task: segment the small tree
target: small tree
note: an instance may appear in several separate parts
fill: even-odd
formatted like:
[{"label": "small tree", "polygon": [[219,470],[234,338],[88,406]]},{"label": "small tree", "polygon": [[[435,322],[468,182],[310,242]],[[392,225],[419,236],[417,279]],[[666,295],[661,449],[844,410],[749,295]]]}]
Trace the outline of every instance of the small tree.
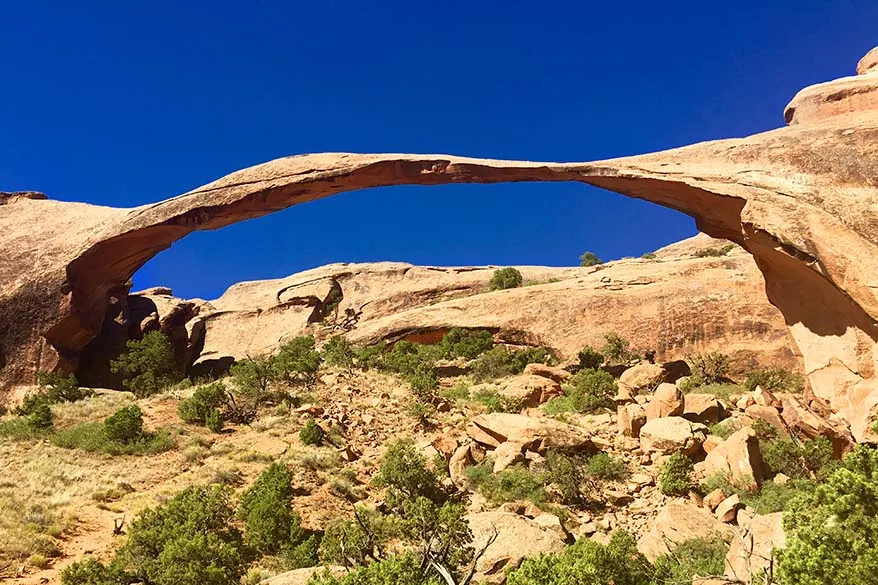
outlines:
[{"label": "small tree", "polygon": [[123,375],[123,386],[139,397],[149,396],[180,380],[182,376],[176,367],[172,345],[165,335],[157,331],[147,332],[140,340],[128,340],[127,345],[127,351],[111,362],[111,371]]},{"label": "small tree", "polygon": [[710,539],[698,538],[687,540],[677,546],[672,553],[661,556],[655,560],[656,580],[659,583],[692,583],[695,576],[723,575],[725,568],[725,558],[729,547],[719,536]]},{"label": "small tree", "polygon": [[354,366],[356,358],[356,351],[351,344],[345,337],[338,335],[328,340],[321,349],[323,359],[327,365],[342,368],[350,372]]},{"label": "small tree", "polygon": [[512,267],[507,267],[495,271],[490,281],[490,290],[494,291],[498,290],[502,290],[520,287],[523,283],[523,278],[519,270]]},{"label": "small tree", "polygon": [[57,372],[40,372],[37,377],[38,383],[41,387],[41,393],[45,394],[52,403],[65,402],[74,402],[85,398],[91,395],[91,392],[80,387],[74,374],[69,374],[65,375]]},{"label": "small tree", "polygon": [[53,414],[49,405],[47,402],[38,402],[33,408],[32,412],[28,415],[27,422],[32,429],[45,430],[52,428],[53,424]]},{"label": "small tree", "polygon": [[814,491],[800,495],[788,507],[783,518],[786,546],[780,557],[778,576],[780,585],[870,585],[875,582],[875,569],[878,564],[878,451],[861,444],[846,457],[842,465],[830,475],[826,483],[819,485]]},{"label": "small tree", "polygon": [[230,504],[231,491],[226,486],[191,486],[161,506],[143,511],[131,525],[126,542],[119,551],[114,562],[129,576],[124,583],[141,582],[159,585],[225,585],[238,582],[245,570],[247,554],[240,531],[235,527],[233,510]]},{"label": "small tree", "polygon": [[533,557],[524,560],[519,568],[510,572],[507,579],[507,585],[549,585],[556,584],[597,585],[645,585],[653,582],[654,570],[646,558],[637,551],[635,538],[628,533],[623,531],[615,531],[606,546],[587,538],[582,538],[572,545],[564,548],[561,552]]},{"label": "small tree", "polygon": [[690,385],[697,386],[719,383],[728,375],[730,367],[730,360],[728,356],[719,352],[712,352],[708,353],[703,353],[687,356],[691,371]]},{"label": "small tree", "polygon": [[604,345],[601,352],[610,362],[617,363],[626,363],[631,357],[630,342],[617,333],[611,331],[604,334]]},{"label": "small tree", "polygon": [[662,467],[659,482],[659,487],[662,494],[680,496],[687,494],[692,485],[692,475],[694,467],[690,459],[684,454],[678,452],[673,454],[667,462]]},{"label": "small tree", "polygon": [[309,419],[300,431],[299,436],[303,444],[308,445],[320,445],[323,441],[325,433],[321,426],[314,421],[314,419]]},{"label": "small tree", "polygon": [[603,264],[603,262],[595,253],[588,251],[580,256],[580,266],[584,267],[588,267]]},{"label": "small tree", "polygon": [[320,354],[315,348],[315,341],[312,335],[297,337],[283,344],[274,358],[273,363],[277,378],[289,384],[310,386],[315,381],[317,372],[322,361]]},{"label": "small tree", "polygon": [[[245,541],[262,554],[276,554],[280,552],[291,554],[299,547],[317,550],[314,543],[305,544],[311,536],[301,526],[301,519],[292,508],[293,500],[292,475],[286,465],[275,462],[266,469],[249,489],[243,493],[237,515],[245,523]],[[310,566],[307,559],[299,559],[298,565]],[[310,565],[316,564],[316,558],[310,558]]]},{"label": "small tree", "polygon": [[273,359],[269,356],[258,356],[254,358],[242,359],[231,366],[230,372],[241,394],[250,400],[253,404],[258,405],[269,399],[270,395],[270,385],[276,380],[277,374],[276,370],[273,366]]},{"label": "small tree", "polygon": [[136,442],[143,437],[143,419],[141,409],[136,405],[131,405],[120,409],[104,420],[104,427],[108,438],[113,441],[125,444],[131,444]]},{"label": "small tree", "polygon": [[[209,417],[216,419],[217,414],[222,415],[222,410],[228,406],[230,398],[224,383],[220,381],[200,387],[189,398],[182,400],[178,406],[178,414],[183,421],[194,424],[209,426],[207,422]],[[218,421],[214,420],[214,424]]]},{"label": "small tree", "polygon": [[470,330],[456,327],[449,330],[447,334],[443,337],[441,344],[447,356],[451,358],[461,357],[472,359],[493,348],[493,337],[490,331],[484,329]]},{"label": "small tree", "polygon": [[578,355],[579,365],[581,369],[598,369],[604,362],[605,356],[587,344],[579,351]]}]

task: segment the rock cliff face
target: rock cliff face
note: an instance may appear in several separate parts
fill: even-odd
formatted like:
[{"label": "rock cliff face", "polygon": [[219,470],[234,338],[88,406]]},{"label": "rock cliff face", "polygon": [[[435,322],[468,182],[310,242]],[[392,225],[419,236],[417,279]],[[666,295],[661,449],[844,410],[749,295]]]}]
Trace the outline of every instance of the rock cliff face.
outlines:
[{"label": "rock cliff face", "polygon": [[769,300],[780,309],[801,354],[814,391],[861,425],[878,400],[875,373],[878,356],[878,100],[878,74],[872,53],[859,64],[860,75],[813,86],[800,92],[786,108],[787,127],[746,138],[714,141],[659,153],[588,163],[540,163],[476,159],[439,155],[379,155],[323,154],[288,157],[239,171],[181,196],[133,209],[118,209],[40,199],[32,194],[0,197],[0,239],[4,252],[0,265],[0,385],[30,381],[37,369],[73,368],[85,346],[101,331],[109,304],[137,269],[157,253],[194,230],[215,229],[304,202],[356,189],[400,184],[487,183],[519,181],[572,181],[585,183],[673,208],[694,217],[701,232],[733,241],[751,253],[764,276]]},{"label": "rock cliff face", "polygon": [[[525,287],[503,291],[488,291],[494,267],[420,267],[402,263],[334,264],[280,279],[235,284],[198,316],[206,331],[199,363],[213,363],[272,351],[287,338],[308,331],[323,336],[344,332],[355,343],[372,343],[381,340],[437,340],[452,327],[487,328],[505,342],[547,345],[568,359],[586,344],[601,346],[603,334],[612,330],[637,343],[637,349],[655,351],[658,360],[678,359],[697,351],[720,350],[734,355],[742,369],[760,363],[799,368],[782,316],[764,297],[764,283],[751,257],[739,248],[722,257],[694,257],[694,252],[721,248],[725,242],[700,235],[657,252],[656,259],[628,259],[588,268],[518,267],[525,279]],[[335,285],[340,293],[337,308],[328,315],[331,325],[315,326],[315,315],[324,316],[319,309]]]}]

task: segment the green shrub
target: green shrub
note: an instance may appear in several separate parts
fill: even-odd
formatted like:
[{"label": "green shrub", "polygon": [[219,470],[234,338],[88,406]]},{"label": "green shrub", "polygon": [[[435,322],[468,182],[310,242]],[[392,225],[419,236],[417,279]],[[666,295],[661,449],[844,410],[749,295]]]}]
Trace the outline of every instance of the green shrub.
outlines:
[{"label": "green shrub", "polygon": [[437,412],[436,406],[429,402],[425,402],[415,399],[407,402],[405,406],[405,411],[407,415],[415,419],[418,425],[425,430],[432,428],[434,425],[432,418]]},{"label": "green shrub", "polygon": [[797,393],[802,391],[804,384],[804,380],[801,376],[784,369],[778,368],[757,370],[749,373],[743,385],[747,392],[752,392],[758,386],[773,392],[786,392]]},{"label": "green shrub", "polygon": [[[792,500],[802,494],[813,492],[817,484],[808,480],[793,480],[783,485],[772,482],[765,482],[757,493],[746,492],[738,492],[742,502],[747,506],[753,507],[757,514],[769,514],[786,510]],[[725,493],[732,493],[733,489]]]},{"label": "green shrub", "polygon": [[450,358],[462,357],[472,359],[493,348],[493,337],[490,331],[483,329],[467,329],[455,327],[449,330],[440,343],[446,356]]},{"label": "green shrub", "polygon": [[690,459],[683,454],[678,452],[673,454],[667,462],[662,466],[659,481],[659,487],[662,494],[669,495],[679,496],[686,495],[692,486],[692,475],[694,467]]},{"label": "green shrub", "polygon": [[27,417],[27,422],[30,427],[36,430],[44,430],[51,429],[53,425],[53,414],[49,405],[47,402],[40,402],[34,406],[32,411]]},{"label": "green shrub", "polygon": [[441,481],[435,471],[427,466],[427,462],[411,441],[400,440],[389,445],[382,458],[379,470],[374,479],[376,485],[388,487],[387,500],[391,507],[398,505],[401,500],[414,500],[419,497],[423,497],[436,504],[443,504],[448,496],[441,486]]},{"label": "green shrub", "polygon": [[51,427],[47,428],[38,428],[31,425],[28,416],[16,416],[0,422],[0,436],[4,436],[16,440],[23,441],[38,438],[43,438],[51,431]]},{"label": "green shrub", "polygon": [[[294,563],[300,566],[313,566],[317,562],[315,548],[316,544],[311,535],[301,527],[301,519],[292,509],[293,499],[292,476],[287,466],[280,463],[273,463],[263,472],[252,486],[242,494],[241,501],[237,514],[245,526],[245,542],[262,554],[276,554],[284,551],[286,555],[301,556],[302,551],[306,553],[303,558],[296,559]],[[310,559],[307,551],[312,551]]]},{"label": "green shrub", "polygon": [[592,252],[587,251],[580,256],[580,266],[584,267],[588,267],[603,264],[603,262],[597,255]]},{"label": "green shrub", "polygon": [[27,416],[33,413],[38,406],[42,404],[52,404],[52,402],[45,393],[32,393],[24,397],[22,404],[15,409],[15,413],[20,416]]},{"label": "green shrub", "polygon": [[504,346],[498,346],[481,354],[471,365],[471,374],[474,380],[478,382],[520,374],[529,363],[541,363],[551,365],[554,361],[554,357],[549,349],[544,347],[533,347],[515,351],[511,351]]},{"label": "green shrub", "polygon": [[720,247],[710,248],[706,248],[698,250],[693,253],[693,257],[699,258],[712,257],[721,257],[726,255],[735,248],[735,244],[727,244]]},{"label": "green shrub", "polygon": [[595,479],[607,481],[615,481],[624,480],[630,473],[627,466],[623,460],[603,452],[594,455],[589,458],[586,463],[586,473]]},{"label": "green shrub", "polygon": [[355,350],[355,362],[362,370],[375,369],[382,369],[384,355],[387,350],[387,343],[383,340],[378,343],[360,348]]},{"label": "green shrub", "polygon": [[111,370],[122,375],[123,379],[123,386],[139,397],[145,397],[160,391],[181,379],[182,375],[176,367],[172,345],[165,335],[157,331],[147,332],[140,340],[129,340],[126,345],[127,351],[111,362]]},{"label": "green shrub", "polygon": [[656,254],[652,252],[649,252],[642,255],[641,258],[647,260],[653,260],[657,258]]},{"label": "green shrub", "polygon": [[630,350],[630,345],[629,341],[622,337],[618,333],[610,331],[604,335],[604,345],[600,351],[606,358],[609,363],[626,363],[631,359],[633,354]]},{"label": "green shrub", "polygon": [[84,560],[75,562],[63,569],[60,576],[62,585],[127,585],[130,581],[121,569],[114,564],[105,565],[93,557],[88,557]]},{"label": "green shrub", "polygon": [[604,361],[604,355],[599,352],[587,344],[578,353],[579,369],[596,369],[600,368]]},{"label": "green shrub", "polygon": [[141,581],[158,585],[227,585],[238,582],[246,568],[247,552],[240,532],[233,521],[234,512],[230,502],[231,491],[222,485],[189,487],[163,505],[143,511],[131,524],[126,541],[117,554],[116,562],[131,578],[125,582]]},{"label": "green shrub", "polygon": [[542,555],[525,559],[518,568],[510,572],[507,579],[507,585],[554,585],[558,584],[583,585],[645,585],[653,582],[654,570],[644,556],[637,551],[635,538],[626,532],[618,531],[613,533],[610,541],[606,546],[584,537],[558,553]]},{"label": "green shrub", "polygon": [[[598,499],[599,487],[596,481],[586,472],[585,456],[575,453],[569,453],[557,450],[547,452],[546,464],[547,470],[547,482],[555,486],[561,494],[561,504],[578,507],[589,505]],[[537,494],[541,495],[538,490]]]},{"label": "green shrub", "polygon": [[389,557],[381,560],[360,566],[340,577],[336,577],[328,571],[318,572],[308,581],[307,585],[445,585],[437,574],[427,572],[422,566],[422,562],[413,554],[409,553]]},{"label": "green shrub", "polygon": [[301,385],[310,386],[316,379],[317,373],[322,360],[320,354],[315,348],[315,341],[313,335],[295,337],[281,346],[271,362],[278,379],[292,385]]},{"label": "green shrub", "polygon": [[492,471],[493,464],[488,460],[483,463],[466,469],[466,475],[471,487],[479,492],[487,499],[494,504],[522,500],[528,500],[538,504],[543,503],[548,499],[545,490],[547,479],[544,475],[519,466],[509,467],[495,474]]},{"label": "green shrub", "polygon": [[415,396],[422,400],[431,400],[434,392],[439,388],[439,380],[436,374],[432,370],[417,372],[406,377]]},{"label": "green shrub", "polygon": [[204,425],[210,430],[215,433],[220,433],[224,426],[225,418],[221,410],[215,409],[210,411],[205,418]]},{"label": "green shrub", "polygon": [[520,272],[516,269],[511,267],[499,269],[494,272],[489,284],[491,291],[508,289],[520,287],[523,282],[523,278]]},{"label": "green shrub", "polygon": [[199,387],[190,398],[182,400],[178,406],[178,414],[184,422],[207,426],[208,417],[216,416],[212,413],[218,412],[221,417],[221,410],[229,404],[229,394],[222,381]]},{"label": "green shrub", "polygon": [[702,384],[699,379],[690,376],[680,387],[681,392],[685,394],[694,392],[707,394],[711,394],[719,399],[729,402],[732,396],[742,394],[744,390],[741,386],[733,383],[718,383]]},{"label": "green shrub", "polygon": [[140,441],[143,436],[143,421],[142,412],[137,405],[129,405],[118,410],[104,421],[104,426],[107,437],[111,441],[118,442],[124,444],[131,444]]},{"label": "green shrub", "polygon": [[790,437],[781,437],[760,441],[760,449],[764,462],[773,474],[782,473],[794,479],[824,479],[832,470],[833,447],[828,439],[821,437],[817,439],[800,442]]},{"label": "green shrub", "polygon": [[618,391],[616,383],[612,376],[604,370],[585,369],[581,370],[570,379],[564,389],[565,395],[549,401],[544,407],[545,413],[554,414],[573,411],[585,413],[592,412],[601,408],[609,408],[614,405],[613,398]]},{"label": "green shrub", "polygon": [[696,575],[701,577],[723,575],[725,570],[725,558],[729,547],[719,536],[710,539],[702,538],[696,538],[683,542],[676,547],[673,552],[659,557],[655,560],[656,580],[661,583],[691,583]]},{"label": "green shrub", "polygon": [[300,431],[299,436],[303,444],[308,445],[320,445],[323,441],[325,433],[321,426],[314,421],[314,419],[309,419]]},{"label": "green shrub", "polygon": [[81,423],[75,427],[58,430],[50,437],[51,443],[61,448],[75,449],[112,455],[151,455],[167,451],[173,448],[176,444],[167,432],[150,433],[142,433],[139,439],[128,443],[112,439],[108,436],[107,427],[104,423],[97,422]]},{"label": "green shrub", "polygon": [[470,397],[470,393],[469,386],[464,382],[459,382],[454,386],[441,391],[440,396],[448,400],[455,401],[468,400]]},{"label": "green shrub", "polygon": [[92,395],[92,391],[80,387],[74,374],[69,374],[65,375],[57,372],[40,372],[37,377],[38,383],[41,387],[41,393],[47,395],[52,403],[69,402],[76,402]]},{"label": "green shrub", "polygon": [[709,434],[714,435],[723,439],[726,439],[736,431],[740,429],[740,423],[736,420],[731,418],[721,422],[712,424],[708,428]]},{"label": "green shrub", "polygon": [[[370,559],[376,561],[367,567],[374,567],[392,558],[387,556],[387,550],[399,550],[400,543],[404,549],[417,551],[419,572],[411,577],[415,582],[434,571],[434,566],[441,566],[453,578],[458,577],[460,568],[472,560],[472,536],[465,518],[465,507],[458,502],[449,501],[436,472],[428,467],[424,458],[411,442],[400,441],[390,445],[382,458],[379,471],[375,478],[375,484],[385,487],[386,514],[355,509],[356,523],[348,521],[334,522],[328,529],[320,548],[323,561],[337,562],[347,566],[356,566]],[[393,538],[393,549],[386,545]]]},{"label": "green shrub", "polygon": [[878,451],[860,444],[847,456],[839,468],[832,472],[825,483],[820,485],[812,492],[797,496],[784,513],[784,529],[787,544],[779,560],[778,580],[781,585],[865,585],[875,583],[875,571],[878,566],[878,470]]},{"label": "green shrub", "polygon": [[483,405],[488,413],[504,412],[511,413],[521,412],[523,405],[521,400],[502,395],[493,387],[488,389],[481,389],[471,395],[472,400]]},{"label": "green shrub", "polygon": [[345,337],[339,335],[331,338],[325,343],[321,349],[321,354],[324,361],[329,366],[352,370],[355,364],[357,353],[353,346]]},{"label": "green shrub", "polygon": [[277,371],[272,357],[263,355],[252,358],[242,359],[231,366],[230,371],[239,393],[257,406],[272,399],[271,384],[277,380]]},{"label": "green shrub", "polygon": [[383,544],[399,535],[398,518],[383,515],[375,509],[357,506],[355,510],[356,521],[337,519],[329,523],[320,542],[319,557],[324,564],[333,564],[348,567],[367,564],[370,560],[380,557]]},{"label": "green shrub", "polygon": [[730,366],[730,361],[728,356],[719,352],[711,352],[692,355],[687,357],[690,367],[691,372],[690,383],[695,386],[702,386],[720,383],[725,379],[729,372]]}]

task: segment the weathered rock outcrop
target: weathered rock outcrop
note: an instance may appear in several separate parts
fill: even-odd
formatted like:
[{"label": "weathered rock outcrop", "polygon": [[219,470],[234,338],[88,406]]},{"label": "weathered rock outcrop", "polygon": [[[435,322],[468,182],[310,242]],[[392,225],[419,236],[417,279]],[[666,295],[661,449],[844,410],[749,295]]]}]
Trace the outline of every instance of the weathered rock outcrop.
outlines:
[{"label": "weathered rock outcrop", "polygon": [[301,203],[355,189],[401,184],[488,183],[519,181],[579,181],[672,208],[694,217],[701,232],[737,243],[752,254],[764,276],[769,300],[781,310],[803,359],[812,389],[863,430],[875,404],[878,327],[878,103],[875,99],[878,75],[869,58],[859,66],[862,74],[805,89],[787,106],[788,127],[744,138],[709,142],[658,153],[590,163],[541,163],[487,160],[438,155],[378,155],[322,154],[288,157],[239,171],[183,195],[130,210],[40,199],[33,196],[4,196],[0,201],[0,240],[4,252],[0,265],[0,385],[31,381],[36,369],[72,369],[86,346],[101,332],[110,299],[148,259],[193,231],[214,229]]},{"label": "weathered rock outcrop", "polygon": [[739,248],[720,258],[693,258],[694,251],[721,247],[724,242],[700,235],[657,252],[658,260],[627,259],[589,268],[518,267],[527,283],[542,282],[517,289],[491,292],[488,285],[495,267],[420,267],[402,263],[334,264],[280,279],[235,284],[220,298],[210,302],[218,311],[202,317],[207,331],[202,360],[227,356],[240,357],[273,350],[285,336],[301,334],[309,324],[312,307],[288,302],[305,297],[324,298],[334,278],[344,295],[332,317],[352,341],[361,344],[402,339],[427,342],[438,340],[451,327],[487,328],[501,341],[548,345],[565,358],[574,357],[584,344],[601,346],[603,334],[612,330],[636,342],[638,350],[655,349],[657,360],[674,359],[694,352],[720,350],[732,354],[744,369],[764,362],[798,369],[782,316],[764,297],[764,283],[752,258]]}]

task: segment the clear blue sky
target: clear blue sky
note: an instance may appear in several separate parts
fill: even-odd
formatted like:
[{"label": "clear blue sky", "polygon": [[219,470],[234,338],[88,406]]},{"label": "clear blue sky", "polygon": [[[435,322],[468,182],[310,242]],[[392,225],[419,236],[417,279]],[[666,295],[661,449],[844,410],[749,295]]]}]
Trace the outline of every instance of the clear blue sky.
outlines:
[{"label": "clear blue sky", "polygon": [[[60,199],[130,207],[176,195],[240,168],[290,154],[327,151],[439,153],[534,160],[579,161],[646,152],[709,139],[739,136],[781,126],[783,107],[800,87],[852,73],[857,60],[878,42],[878,2],[871,0],[674,1],[504,2],[346,2],[218,1],[84,2],[5,1],[0,9],[0,133],[0,190],[35,189]],[[580,185],[524,184],[491,186],[399,187],[346,194],[217,231],[195,233],[153,260],[136,275],[136,287],[170,284],[180,296],[213,298],[236,281],[281,276],[329,262],[395,260],[424,264],[575,264],[579,254],[588,249],[607,259],[639,254],[695,233],[693,221],[675,212]]]}]

